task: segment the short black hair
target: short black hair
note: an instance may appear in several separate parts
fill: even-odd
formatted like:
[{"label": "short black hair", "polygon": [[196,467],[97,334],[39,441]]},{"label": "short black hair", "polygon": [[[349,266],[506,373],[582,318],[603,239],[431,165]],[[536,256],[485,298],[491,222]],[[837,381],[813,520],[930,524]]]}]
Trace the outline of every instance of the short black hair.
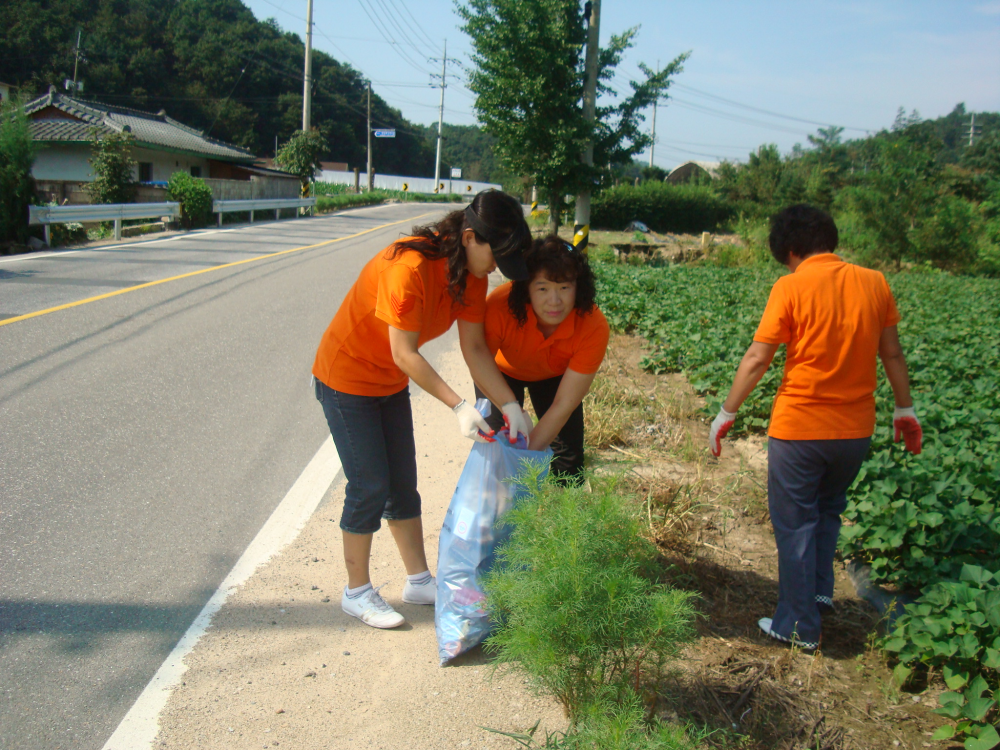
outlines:
[{"label": "short black hair", "polygon": [[557,282],[576,282],[575,310],[582,315],[591,313],[595,307],[596,289],[595,278],[585,255],[569,243],[553,234],[543,239],[536,239],[531,250],[524,256],[530,276],[527,280],[512,282],[512,287],[508,299],[508,308],[520,327],[527,323],[527,308],[530,303],[530,284],[542,271],[550,281]]},{"label": "short black hair", "polygon": [[820,253],[833,252],[838,247],[839,235],[835,222],[830,214],[809,204],[801,203],[787,207],[772,217],[769,244],[772,255],[780,264],[787,265],[791,253],[803,258]]}]

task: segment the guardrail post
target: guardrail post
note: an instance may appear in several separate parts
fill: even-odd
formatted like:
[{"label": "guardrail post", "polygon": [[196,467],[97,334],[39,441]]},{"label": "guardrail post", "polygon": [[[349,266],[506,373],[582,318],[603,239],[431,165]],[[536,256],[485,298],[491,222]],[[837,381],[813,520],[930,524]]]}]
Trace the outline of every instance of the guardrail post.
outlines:
[{"label": "guardrail post", "polygon": [[280,218],[280,209],[275,209],[275,219],[277,222]]},{"label": "guardrail post", "polygon": [[121,241],[121,229],[122,221],[119,217],[114,220],[114,237],[116,241]]},{"label": "guardrail post", "polygon": [[249,212],[250,218],[250,223],[253,223],[254,219],[254,211],[252,208]]},{"label": "guardrail post", "polygon": [[217,225],[220,229],[221,228],[222,224],[222,213],[221,211],[217,213],[218,218]]},{"label": "guardrail post", "polygon": [[50,226],[47,222],[44,226],[44,238],[46,246],[51,247],[51,237]]}]

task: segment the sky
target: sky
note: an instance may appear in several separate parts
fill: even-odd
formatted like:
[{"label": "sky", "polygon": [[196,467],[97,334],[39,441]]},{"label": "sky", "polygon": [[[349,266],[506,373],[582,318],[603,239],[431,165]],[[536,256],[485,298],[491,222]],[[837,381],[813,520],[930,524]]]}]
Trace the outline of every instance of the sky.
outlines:
[{"label": "sky", "polygon": [[[900,106],[929,119],[947,114],[961,101],[968,111],[1000,111],[1000,0],[811,0],[755,2],[732,0],[671,1],[665,0],[602,0],[600,38],[603,46],[612,34],[639,26],[635,46],[625,55],[614,84],[628,93],[628,81],[639,77],[638,64],[665,64],[684,51],[692,53],[656,113],[654,163],[667,170],[688,160],[742,161],[761,144],[775,143],[784,154],[825,124],[845,127],[844,138],[855,138],[890,127]],[[314,46],[372,79],[374,91],[413,123],[437,123],[440,93],[430,74],[440,74],[445,41],[448,56],[471,68],[471,43],[450,0],[314,0]],[[453,124],[475,124],[474,95],[462,85],[467,72],[449,61],[444,120]],[[304,36],[307,0],[244,0],[259,19],[274,18],[282,28]],[[652,126],[652,109],[648,110],[645,128]],[[649,151],[636,158],[648,164]]]}]

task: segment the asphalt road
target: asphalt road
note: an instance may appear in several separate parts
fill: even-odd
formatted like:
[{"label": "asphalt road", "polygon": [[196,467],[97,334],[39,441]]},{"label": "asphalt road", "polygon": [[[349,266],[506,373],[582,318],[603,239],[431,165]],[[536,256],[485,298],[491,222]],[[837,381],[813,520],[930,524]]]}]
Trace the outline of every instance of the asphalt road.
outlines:
[{"label": "asphalt road", "polygon": [[[416,204],[373,207],[329,216],[182,235],[169,239],[64,253],[0,259],[0,748],[100,748],[329,433],[307,382],[318,339],[365,261],[415,223],[431,222],[445,207]],[[160,280],[153,285],[25,319],[19,316]]]}]

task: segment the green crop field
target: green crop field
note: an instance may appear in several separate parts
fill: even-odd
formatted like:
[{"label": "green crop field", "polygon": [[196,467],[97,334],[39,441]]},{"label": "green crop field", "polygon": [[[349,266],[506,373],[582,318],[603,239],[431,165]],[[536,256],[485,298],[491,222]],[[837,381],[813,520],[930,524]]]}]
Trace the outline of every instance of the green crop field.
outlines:
[{"label": "green crop field", "polygon": [[[843,554],[870,562],[874,580],[924,594],[902,617],[885,646],[902,660],[896,676],[903,682],[919,667],[941,667],[954,694],[939,712],[956,722],[946,727],[987,749],[1000,693],[1000,352],[1000,281],[935,273],[887,275],[903,318],[898,328],[909,364],[915,406],[924,430],[923,454],[914,457],[892,441],[892,392],[882,373],[877,391],[878,421],[869,456],[850,494],[841,541]],[[643,365],[655,372],[682,372],[708,401],[706,416],[714,415],[753,336],[779,268],[722,268],[707,266],[639,267],[596,263],[600,306],[614,329],[644,336],[653,346]],[[764,431],[785,358],[782,347],[768,373],[740,411],[732,435]]]}]

